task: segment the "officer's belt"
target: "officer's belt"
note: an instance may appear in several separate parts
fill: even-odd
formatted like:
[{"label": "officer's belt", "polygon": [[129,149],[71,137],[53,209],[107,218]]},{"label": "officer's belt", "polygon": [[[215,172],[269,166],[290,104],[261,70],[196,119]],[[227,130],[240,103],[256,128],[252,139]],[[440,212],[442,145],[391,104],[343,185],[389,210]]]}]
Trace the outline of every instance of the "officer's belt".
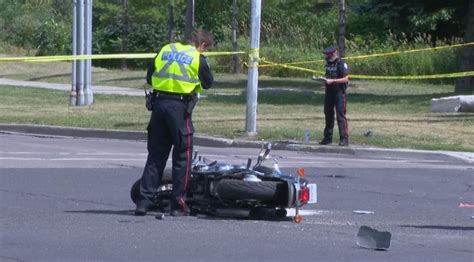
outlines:
[{"label": "officer's belt", "polygon": [[156,90],[154,91],[156,99],[157,98],[164,99],[172,99],[176,100],[187,101],[191,100],[191,95],[187,94],[169,93],[170,92],[156,91]]}]

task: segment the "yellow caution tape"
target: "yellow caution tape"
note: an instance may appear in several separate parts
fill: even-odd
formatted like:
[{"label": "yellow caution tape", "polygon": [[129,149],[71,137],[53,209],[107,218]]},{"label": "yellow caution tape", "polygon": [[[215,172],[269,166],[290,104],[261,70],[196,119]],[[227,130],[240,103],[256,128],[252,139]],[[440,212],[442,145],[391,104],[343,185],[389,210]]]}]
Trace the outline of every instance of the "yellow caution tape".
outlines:
[{"label": "yellow caution tape", "polygon": [[356,59],[370,58],[377,57],[390,56],[394,55],[410,53],[426,51],[435,51],[443,49],[452,48],[462,47],[465,46],[474,45],[474,42],[469,42],[469,43],[450,45],[442,46],[438,47],[426,48],[409,50],[392,52],[377,54],[364,55],[351,57],[346,57],[344,58],[345,60]]},{"label": "yellow caution tape", "polygon": [[231,52],[204,52],[203,54],[206,56],[213,56],[230,55],[234,55],[247,54],[247,52],[243,51],[235,51]]},{"label": "yellow caution tape", "polygon": [[257,48],[253,48],[248,51],[249,62],[256,63],[260,62],[262,60],[259,57],[259,49]]},{"label": "yellow caution tape", "polygon": [[[441,46],[437,47],[428,48],[416,49],[401,51],[390,52],[377,54],[363,55],[360,56],[344,57],[345,60],[363,59],[368,58],[380,57],[397,55],[402,54],[419,52],[426,51],[435,51],[443,49],[452,48],[462,47],[472,45],[474,45],[474,42],[469,42],[467,43]],[[286,63],[284,64],[291,65],[305,64],[316,63],[322,63],[326,61],[323,59],[318,59],[320,60],[303,61]]]},{"label": "yellow caution tape", "polygon": [[382,76],[360,75],[350,75],[351,80],[352,79],[360,79],[393,80],[416,80],[429,79],[450,78],[454,78],[470,76],[474,76],[474,71],[467,71],[463,72],[450,73],[438,74],[429,75],[409,76]]},{"label": "yellow caution tape", "polygon": [[[83,55],[79,55],[75,56],[71,55],[47,56],[29,57],[0,57],[0,62],[45,62],[66,61],[85,60],[112,59],[133,59],[154,58],[156,55],[156,53],[137,53],[133,54],[105,54]],[[233,55],[236,54],[245,54],[248,52],[242,51],[237,51],[235,52],[206,52],[202,53],[207,56]]]},{"label": "yellow caution tape", "polygon": [[[413,80],[446,78],[453,78],[469,76],[474,76],[474,71],[466,71],[464,72],[448,73],[428,75],[410,76],[383,76],[361,75],[355,75],[351,74],[350,77],[352,79],[362,79],[385,80]],[[301,67],[293,66],[286,64],[280,64],[268,61],[265,61],[267,66],[277,66],[285,68],[298,70],[312,73],[318,75],[324,75],[325,72]]]},{"label": "yellow caution tape", "polygon": [[[84,55],[72,56],[74,55],[49,56],[27,57],[0,57],[0,62],[44,62],[65,61],[107,59],[133,59],[154,58],[157,53],[136,53],[134,54],[106,54]],[[245,51],[223,52],[204,52],[203,54],[207,56],[236,55],[248,54],[249,58],[249,62],[244,62],[244,65],[248,67],[272,67],[276,66],[291,69],[303,71],[315,74],[324,74],[324,72],[316,70],[295,66],[297,64],[302,64],[320,62],[324,62],[323,59],[311,61],[306,61],[287,63],[279,63],[271,62],[259,57],[259,50],[257,47],[246,52]],[[465,72],[414,76],[381,76],[359,75],[350,75],[350,78],[357,79],[399,80],[419,79],[451,78],[469,76],[474,76],[474,71],[467,71]],[[346,60],[388,56],[400,54],[443,49],[474,45],[474,41],[468,43],[442,46],[438,47],[418,49],[402,51],[366,55],[350,57],[345,57]],[[263,64],[258,65],[259,62]]]}]

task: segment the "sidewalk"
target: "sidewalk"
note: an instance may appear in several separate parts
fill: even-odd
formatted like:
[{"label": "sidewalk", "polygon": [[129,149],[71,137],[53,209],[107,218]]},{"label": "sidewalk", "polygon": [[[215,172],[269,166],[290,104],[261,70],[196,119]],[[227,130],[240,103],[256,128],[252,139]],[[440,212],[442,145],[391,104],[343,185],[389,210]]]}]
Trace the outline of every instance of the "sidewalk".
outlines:
[{"label": "sidewalk", "polygon": [[[30,81],[15,80],[0,78],[0,85],[22,87],[33,87],[66,91],[70,92],[72,87],[71,84],[62,84],[42,82]],[[93,85],[92,89],[94,94],[122,95],[135,96],[144,96],[144,90],[137,88],[116,87],[110,86],[101,86]]]},{"label": "sidewalk", "polygon": [[[462,164],[474,164],[474,153],[464,152],[436,151],[401,149],[389,149],[369,147],[353,146],[346,147],[332,146],[322,146],[314,144],[306,144],[283,141],[272,141],[272,148],[278,150],[285,150],[302,151],[322,153],[347,154],[362,157],[380,157],[410,159],[441,161],[450,161]],[[0,133],[23,133],[48,136],[59,136],[114,139],[137,140],[146,141],[147,137],[145,131],[135,131],[92,129],[50,126],[21,124],[0,124]],[[234,140],[195,134],[194,139],[194,144],[198,146],[221,147],[238,147],[261,148],[261,142],[248,140]],[[71,86],[67,84],[57,84],[41,82],[13,80],[0,78],[0,85],[27,87],[35,87],[67,91],[71,91]],[[143,90],[131,88],[104,86],[93,86],[93,93],[137,96],[143,96]]]}]

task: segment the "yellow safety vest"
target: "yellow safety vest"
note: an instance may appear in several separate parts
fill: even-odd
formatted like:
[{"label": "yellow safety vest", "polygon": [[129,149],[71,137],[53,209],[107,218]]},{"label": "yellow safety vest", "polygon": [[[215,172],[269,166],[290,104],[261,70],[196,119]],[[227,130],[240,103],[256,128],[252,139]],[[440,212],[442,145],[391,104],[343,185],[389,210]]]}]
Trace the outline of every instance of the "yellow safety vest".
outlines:
[{"label": "yellow safety vest", "polygon": [[198,74],[199,68],[199,59],[200,53],[192,45],[184,45],[180,43],[173,43],[163,47],[158,55],[155,59],[155,71],[152,76],[152,86],[154,90],[181,94],[200,93],[202,89]]}]

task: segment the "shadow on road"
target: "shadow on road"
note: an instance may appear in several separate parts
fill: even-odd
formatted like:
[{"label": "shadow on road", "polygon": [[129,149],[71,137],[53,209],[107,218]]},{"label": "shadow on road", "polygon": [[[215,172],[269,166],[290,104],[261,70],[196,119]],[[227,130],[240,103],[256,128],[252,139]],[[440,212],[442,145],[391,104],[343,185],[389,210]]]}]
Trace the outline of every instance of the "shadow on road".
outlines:
[{"label": "shadow on road", "polygon": [[[268,217],[257,219],[247,217],[247,218],[240,217],[222,216],[215,216],[200,214],[193,216],[188,217],[193,217],[198,219],[209,220],[241,220],[239,221],[248,220],[262,221],[271,222],[292,222],[294,218],[290,217],[278,218],[272,217]],[[134,216],[134,210],[66,210],[63,212],[68,213],[90,214],[99,215],[113,215],[130,216]],[[155,216],[161,212],[155,211],[149,211],[147,216]],[[168,212],[164,214],[169,214]]]},{"label": "shadow on road", "polygon": [[63,212],[68,213],[79,213],[88,214],[107,215],[125,215],[127,216],[134,215],[134,210],[66,210]]}]

